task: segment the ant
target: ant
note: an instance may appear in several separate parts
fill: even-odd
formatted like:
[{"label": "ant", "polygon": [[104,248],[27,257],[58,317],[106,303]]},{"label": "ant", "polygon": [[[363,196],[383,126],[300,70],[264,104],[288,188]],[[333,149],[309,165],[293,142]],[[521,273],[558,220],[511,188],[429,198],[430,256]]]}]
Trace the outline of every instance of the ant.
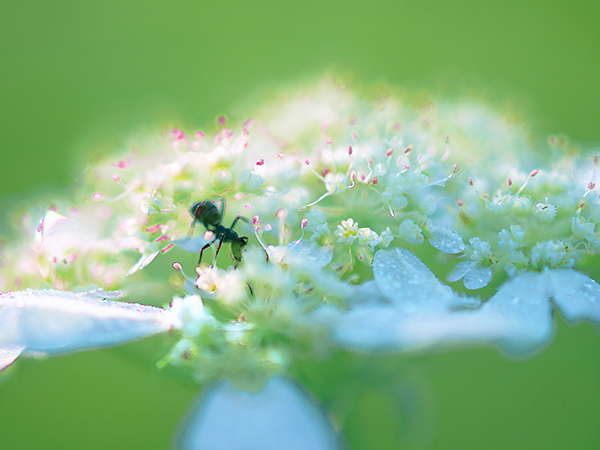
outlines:
[{"label": "ant", "polygon": [[249,223],[247,219],[238,215],[234,220],[229,229],[221,224],[225,209],[225,201],[221,198],[221,212],[217,207],[214,202],[206,200],[193,204],[190,210],[193,220],[191,227],[190,234],[192,233],[196,222],[201,222],[207,230],[213,233],[215,237],[201,249],[198,262],[198,266],[200,266],[204,250],[211,246],[215,241],[219,240],[219,244],[214,256],[215,262],[223,242],[231,242],[231,255],[237,264],[242,258],[242,251],[248,242],[247,236],[239,236],[233,229],[236,224],[239,220]]}]

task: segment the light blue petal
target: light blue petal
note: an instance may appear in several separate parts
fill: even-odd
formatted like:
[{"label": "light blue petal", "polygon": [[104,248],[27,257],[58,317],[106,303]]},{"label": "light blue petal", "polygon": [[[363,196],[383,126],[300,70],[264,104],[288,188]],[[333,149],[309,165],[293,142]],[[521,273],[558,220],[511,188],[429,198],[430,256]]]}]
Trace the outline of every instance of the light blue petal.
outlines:
[{"label": "light blue petal", "polygon": [[477,264],[475,261],[463,261],[456,264],[452,271],[447,275],[447,281],[451,283],[461,280],[469,271],[473,267]]},{"label": "light blue petal", "polygon": [[584,320],[588,320],[600,327],[600,285],[595,281],[585,274],[569,269],[546,270],[545,275],[553,288],[553,300],[567,322],[572,323],[578,322]]},{"label": "light blue petal", "polygon": [[199,234],[191,237],[187,237],[171,241],[179,248],[187,252],[194,253],[199,253],[206,244],[212,241],[206,240],[203,234]]},{"label": "light blue petal", "polygon": [[489,267],[484,267],[473,261],[463,261],[458,263],[452,271],[448,274],[447,279],[448,282],[455,282],[463,278],[463,283],[466,288],[472,290],[480,289],[488,285],[491,281],[493,277],[493,270]]},{"label": "light blue petal", "polygon": [[[330,311],[320,317],[331,327],[331,337],[334,343],[346,348],[367,351],[415,351],[461,345],[493,344],[509,356],[518,357],[526,356],[544,347],[551,339],[554,333],[552,306],[549,300],[553,293],[545,274],[535,272],[525,273],[505,282],[490,300],[477,309],[452,310],[452,306],[469,304],[473,299],[461,297],[442,285],[418,258],[404,248],[377,252],[374,264],[375,284],[368,282],[358,288],[352,302],[348,302],[350,310],[334,314]],[[360,296],[371,297],[374,301],[358,301]],[[382,294],[390,303],[386,305],[381,299]]]},{"label": "light blue petal", "polygon": [[527,355],[540,349],[550,342],[554,334],[554,323],[552,313],[552,306],[549,300],[551,291],[543,274],[535,272],[528,272],[508,280],[500,287],[497,293],[475,313],[481,317],[485,317],[501,326],[501,332],[491,337],[492,342],[496,343],[505,353],[518,357]]},{"label": "light blue petal", "polygon": [[407,249],[399,248],[388,250],[380,250],[375,255],[373,263],[374,278],[378,288],[383,296],[387,298],[395,307],[408,311],[417,315],[422,314],[429,314],[463,306],[472,307],[479,305],[479,300],[471,297],[460,296],[454,293],[450,287],[441,283],[423,262]]},{"label": "light blue petal", "polygon": [[457,254],[462,252],[466,247],[462,237],[458,232],[439,226],[429,225],[428,227],[432,234],[431,238],[428,241],[433,247],[447,254]]},{"label": "light blue petal", "polygon": [[290,255],[293,259],[292,264],[297,263],[296,261],[302,261],[303,264],[309,264],[316,268],[321,269],[331,262],[333,255],[332,251],[324,247],[316,245],[312,243],[306,243],[302,241],[294,241],[286,245],[286,248],[290,250]]},{"label": "light blue petal", "polygon": [[401,308],[395,308],[391,306],[360,307],[341,314],[337,317],[328,316],[333,325],[332,336],[334,343],[343,347],[363,351],[420,351],[459,345],[494,344],[509,356],[522,357],[538,350],[550,341],[554,332],[552,313],[544,278],[540,273],[527,273],[507,281],[491,299],[480,308],[454,311],[432,311],[428,314],[421,314]]},{"label": "light blue petal", "polygon": [[177,448],[183,450],[332,450],[340,449],[339,439],[332,427],[322,407],[309,398],[306,392],[295,383],[284,377],[275,377],[268,381],[263,390],[255,394],[239,391],[226,382],[206,391],[187,419],[178,438]]},{"label": "light blue petal", "polygon": [[5,306],[0,312],[0,347],[16,346],[26,346],[26,352],[52,354],[66,353],[90,348],[111,346],[142,338],[168,330],[173,326],[168,312],[160,308],[137,304],[104,300],[104,298],[113,298],[117,295],[99,290],[83,292],[78,294],[53,290],[28,290],[0,294],[0,306]]},{"label": "light blue petal", "polygon": [[24,348],[23,346],[7,346],[9,347],[0,348],[0,371],[2,371],[11,365],[19,356],[22,352]]},{"label": "light blue petal", "polygon": [[480,289],[488,285],[492,281],[493,275],[493,271],[491,267],[483,267],[478,265],[473,267],[470,271],[466,273],[463,279],[463,283],[466,288],[471,290],[475,290]]},{"label": "light blue petal", "polygon": [[353,292],[351,296],[346,299],[347,305],[351,308],[355,308],[361,306],[380,306],[389,305],[390,301],[382,295],[374,280],[369,280],[358,286]]}]

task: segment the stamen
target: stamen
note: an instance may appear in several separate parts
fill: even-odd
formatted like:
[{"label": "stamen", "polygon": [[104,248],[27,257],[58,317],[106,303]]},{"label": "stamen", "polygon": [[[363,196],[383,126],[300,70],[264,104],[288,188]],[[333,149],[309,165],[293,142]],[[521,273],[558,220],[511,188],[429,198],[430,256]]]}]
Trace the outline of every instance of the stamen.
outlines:
[{"label": "stamen", "polygon": [[519,196],[526,186],[531,178],[535,177],[539,172],[539,170],[538,169],[534,169],[529,175],[526,181],[525,182],[518,191],[517,190],[516,196]]},{"label": "stamen", "polygon": [[280,246],[284,246],[285,240],[285,219],[288,215],[286,210],[285,208],[281,208],[276,212],[276,216],[278,220],[278,226],[279,244]]},{"label": "stamen", "polygon": [[590,181],[587,186],[587,190],[588,189],[583,196],[584,199],[587,195],[588,195],[594,190],[596,185],[595,184],[594,182]]},{"label": "stamen", "polygon": [[183,268],[182,264],[178,262],[174,262],[171,266],[183,276],[185,280],[195,285],[196,280],[187,275],[184,271]]},{"label": "stamen", "polygon": [[294,242],[297,243],[301,242],[304,237],[305,232],[305,228],[306,228],[308,224],[308,220],[307,218],[303,218],[300,225],[301,227],[301,237],[297,240]]}]

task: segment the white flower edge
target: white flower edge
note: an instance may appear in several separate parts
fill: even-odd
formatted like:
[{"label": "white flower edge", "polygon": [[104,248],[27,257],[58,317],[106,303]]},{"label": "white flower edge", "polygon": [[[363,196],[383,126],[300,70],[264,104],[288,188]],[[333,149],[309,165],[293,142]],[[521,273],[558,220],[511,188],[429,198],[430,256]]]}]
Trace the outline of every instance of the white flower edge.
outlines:
[{"label": "white flower edge", "polygon": [[600,326],[600,285],[588,276],[571,269],[547,269],[542,272],[528,272],[508,280],[498,289],[497,293],[480,307],[473,309],[453,309],[462,306],[473,306],[468,297],[462,297],[443,285],[415,255],[405,249],[398,249],[380,250],[374,258],[374,282],[365,283],[356,293],[372,301],[353,300],[348,311],[340,313],[331,310],[318,312],[317,316],[329,322],[332,330],[331,337],[335,345],[359,351],[415,351],[469,344],[493,344],[509,357],[522,358],[540,350],[550,342],[554,334],[553,304],[569,324],[585,320]]},{"label": "white flower edge", "polygon": [[158,307],[109,300],[120,296],[121,292],[107,292],[100,289],[76,293],[53,290],[30,290],[0,294],[0,371],[9,366],[21,354],[28,355],[56,355],[94,348],[118,345],[170,330],[174,326],[170,312]]},{"label": "white flower edge", "polygon": [[283,376],[277,376],[270,379],[261,391],[254,393],[239,391],[226,381],[205,390],[185,421],[177,439],[176,448],[182,450],[245,450],[249,449],[274,450],[284,449],[289,450],[336,450],[342,448],[338,437],[329,420],[323,407],[307,395],[306,391],[293,381]]}]

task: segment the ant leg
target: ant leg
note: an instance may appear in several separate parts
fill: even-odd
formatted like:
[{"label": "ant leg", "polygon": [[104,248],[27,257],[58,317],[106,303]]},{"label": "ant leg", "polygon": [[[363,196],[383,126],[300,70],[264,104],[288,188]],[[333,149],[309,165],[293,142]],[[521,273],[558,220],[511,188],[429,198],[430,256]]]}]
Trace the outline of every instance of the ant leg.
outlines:
[{"label": "ant leg", "polygon": [[[200,253],[198,262],[197,267],[199,267],[201,263],[203,252],[208,248],[212,246],[212,245],[216,240],[215,238],[214,240],[208,243],[203,246]],[[220,244],[219,247],[220,249]]]},{"label": "ant leg", "polygon": [[216,263],[217,257],[223,243],[223,239],[222,236],[219,240],[219,244],[217,249],[214,255],[214,263],[216,266]]},{"label": "ant leg", "polygon": [[250,221],[244,217],[238,215],[234,220],[230,228],[232,230],[238,221],[239,220],[241,220],[247,223],[248,224],[250,224]]},{"label": "ant leg", "polygon": [[189,238],[191,238],[193,234],[195,225],[197,221],[196,219],[193,219],[192,223],[190,227],[190,229],[187,236]]}]

